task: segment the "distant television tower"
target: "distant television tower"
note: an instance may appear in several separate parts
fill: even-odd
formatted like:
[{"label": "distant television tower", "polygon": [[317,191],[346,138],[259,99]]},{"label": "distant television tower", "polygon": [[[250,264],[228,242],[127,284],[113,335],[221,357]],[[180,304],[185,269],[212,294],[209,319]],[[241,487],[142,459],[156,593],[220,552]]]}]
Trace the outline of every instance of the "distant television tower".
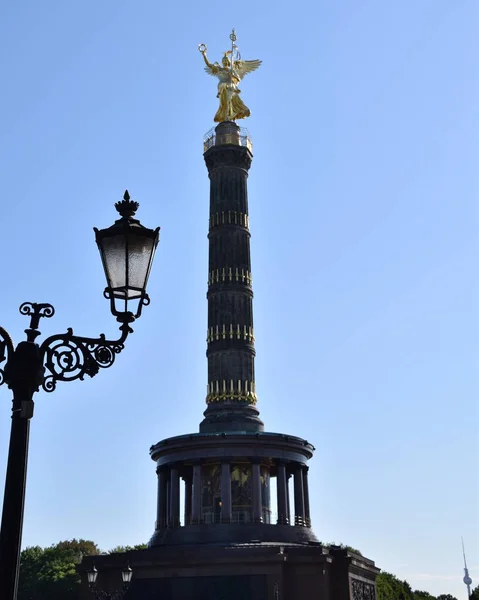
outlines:
[{"label": "distant television tower", "polygon": [[463,538],[461,537],[463,553],[464,561],[464,574],[463,581],[464,583],[467,587],[468,598],[470,598],[471,594],[471,588],[472,580],[470,576],[469,575],[466,560]]}]

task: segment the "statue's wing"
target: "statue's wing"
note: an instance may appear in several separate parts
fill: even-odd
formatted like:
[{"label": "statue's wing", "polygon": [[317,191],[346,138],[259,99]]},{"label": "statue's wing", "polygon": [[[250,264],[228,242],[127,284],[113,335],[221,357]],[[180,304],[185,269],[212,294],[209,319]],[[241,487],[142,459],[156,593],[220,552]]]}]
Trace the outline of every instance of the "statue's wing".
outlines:
[{"label": "statue's wing", "polygon": [[219,68],[219,64],[216,62],[210,67],[211,66],[206,66],[204,70],[205,70],[206,73],[212,76],[216,76],[216,75],[218,72]]},{"label": "statue's wing", "polygon": [[257,60],[242,61],[244,60],[235,61],[234,66],[234,70],[241,79],[247,74],[258,69],[262,62],[261,60],[255,59]]}]

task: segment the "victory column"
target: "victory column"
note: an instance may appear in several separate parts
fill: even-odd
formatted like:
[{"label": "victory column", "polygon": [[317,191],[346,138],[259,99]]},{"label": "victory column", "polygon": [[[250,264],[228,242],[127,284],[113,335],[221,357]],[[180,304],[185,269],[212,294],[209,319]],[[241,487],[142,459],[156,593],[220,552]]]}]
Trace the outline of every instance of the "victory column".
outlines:
[{"label": "victory column", "polygon": [[[128,598],[134,600],[209,600],[214,598],[231,600],[375,600],[375,578],[379,571],[371,560],[342,548],[321,546],[311,527],[310,505],[307,464],[315,448],[305,439],[281,433],[265,432],[258,412],[254,367],[253,297],[250,252],[250,231],[247,180],[253,156],[250,136],[235,121],[249,117],[250,111],[241,98],[240,81],[262,64],[260,60],[241,60],[234,29],[230,36],[231,48],[223,53],[221,63],[208,61],[206,44],[199,45],[207,73],[217,78],[219,107],[213,120],[219,124],[204,138],[204,158],[210,178],[207,358],[208,362],[207,407],[198,432],[164,439],[151,447],[150,454],[156,464],[157,482],[157,510],[155,528],[147,549],[83,559],[82,568],[86,571],[94,565],[117,581],[125,564],[130,564],[134,574]],[[271,483],[275,479],[275,498],[271,498]]]}]

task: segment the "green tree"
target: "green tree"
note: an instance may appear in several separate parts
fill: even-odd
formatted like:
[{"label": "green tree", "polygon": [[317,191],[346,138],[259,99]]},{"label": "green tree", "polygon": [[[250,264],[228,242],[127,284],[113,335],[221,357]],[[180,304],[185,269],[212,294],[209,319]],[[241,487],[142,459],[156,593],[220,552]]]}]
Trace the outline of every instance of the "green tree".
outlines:
[{"label": "green tree", "polygon": [[322,543],[322,544],[325,548],[336,547],[343,549],[347,549],[347,550],[362,556],[362,554],[359,550],[348,545],[345,545],[341,543],[336,545],[333,541],[332,543]]},{"label": "green tree", "polygon": [[410,585],[405,581],[401,581],[395,576],[386,572],[381,572],[377,577],[376,581],[377,591],[377,596],[378,600],[415,600]]},{"label": "green tree", "polygon": [[73,539],[69,541],[64,541],[44,549],[38,546],[26,548],[21,554],[18,600],[76,600],[80,587],[80,578],[76,571],[76,565],[81,562],[83,555],[94,555],[100,553],[95,543],[90,541]]},{"label": "green tree", "polygon": [[442,594],[438,596],[436,600],[456,600],[458,599],[450,594]]},{"label": "green tree", "polygon": [[436,598],[426,591],[415,590],[413,593],[414,595],[414,600],[436,600]]},{"label": "green tree", "polygon": [[471,593],[470,600],[479,600],[479,585],[473,589]]},{"label": "green tree", "polygon": [[21,552],[20,573],[19,587],[18,596],[19,600],[36,599],[37,575],[38,568],[44,551],[39,545],[27,548]]},{"label": "green tree", "polygon": [[118,553],[122,553],[127,552],[133,550],[143,550],[147,548],[147,544],[136,544],[138,545],[130,546],[129,545],[123,546],[119,545],[108,551],[108,554]]}]

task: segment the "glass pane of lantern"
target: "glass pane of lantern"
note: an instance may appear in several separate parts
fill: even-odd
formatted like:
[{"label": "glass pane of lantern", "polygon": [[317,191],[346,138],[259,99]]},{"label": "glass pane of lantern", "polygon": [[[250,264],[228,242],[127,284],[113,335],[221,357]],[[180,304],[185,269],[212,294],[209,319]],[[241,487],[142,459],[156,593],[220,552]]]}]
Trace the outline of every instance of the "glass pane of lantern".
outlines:
[{"label": "glass pane of lantern", "polygon": [[92,569],[87,571],[88,583],[90,584],[94,584],[96,581],[98,574],[98,572],[94,565]]},{"label": "glass pane of lantern", "polygon": [[[109,286],[114,289],[124,287],[126,283],[125,244],[125,235],[115,235],[117,236],[104,237],[101,243],[103,251],[103,257],[106,275]],[[117,293],[114,296],[123,296],[124,292]]]},{"label": "glass pane of lantern", "polygon": [[122,571],[122,579],[124,583],[130,583],[132,578],[133,571],[132,571],[131,567],[128,566],[127,568]]},{"label": "glass pane of lantern", "polygon": [[128,237],[128,286],[131,288],[140,288],[138,289],[129,289],[128,294],[130,299],[141,296],[141,291],[145,290],[154,251],[154,239],[140,235],[136,235],[132,233]]}]

